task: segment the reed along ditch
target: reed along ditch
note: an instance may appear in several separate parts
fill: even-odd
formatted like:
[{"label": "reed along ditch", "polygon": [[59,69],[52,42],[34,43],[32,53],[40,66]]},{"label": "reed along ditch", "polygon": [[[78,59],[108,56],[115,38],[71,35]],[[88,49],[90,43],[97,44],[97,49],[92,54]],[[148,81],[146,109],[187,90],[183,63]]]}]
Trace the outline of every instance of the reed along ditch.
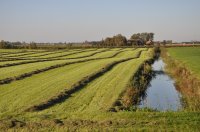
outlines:
[{"label": "reed along ditch", "polygon": [[154,109],[160,111],[177,111],[181,109],[182,109],[182,100],[180,92],[176,90],[175,83],[175,82],[164,70],[165,64],[162,59],[163,58],[159,58],[154,61],[155,62],[151,65],[152,69],[152,78],[151,78],[149,83],[147,86],[146,90],[141,93],[139,98],[138,100],[138,104],[135,106],[138,108],[147,108]]}]

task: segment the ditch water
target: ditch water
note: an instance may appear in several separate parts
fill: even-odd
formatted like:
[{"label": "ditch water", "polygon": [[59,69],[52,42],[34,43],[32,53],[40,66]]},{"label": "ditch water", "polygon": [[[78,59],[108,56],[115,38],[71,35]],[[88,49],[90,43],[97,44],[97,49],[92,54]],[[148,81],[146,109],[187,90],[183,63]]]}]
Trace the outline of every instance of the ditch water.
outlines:
[{"label": "ditch water", "polygon": [[177,91],[175,86],[174,84],[174,80],[168,75],[164,72],[164,68],[165,64],[161,58],[157,59],[152,66],[153,71],[155,74],[155,75],[150,82],[150,84],[145,92],[143,97],[141,97],[141,100],[139,105],[137,106],[140,108],[146,108],[144,107],[155,109],[161,111],[166,111],[168,110],[173,111],[177,111],[181,109],[182,108],[181,103],[181,94]]}]

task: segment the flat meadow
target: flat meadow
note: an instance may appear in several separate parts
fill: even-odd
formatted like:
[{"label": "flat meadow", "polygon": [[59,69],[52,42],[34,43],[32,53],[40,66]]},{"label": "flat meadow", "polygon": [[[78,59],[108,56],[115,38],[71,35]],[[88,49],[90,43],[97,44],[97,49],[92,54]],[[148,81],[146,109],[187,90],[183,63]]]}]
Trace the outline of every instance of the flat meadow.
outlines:
[{"label": "flat meadow", "polygon": [[[42,50],[14,49],[10,50],[4,49],[0,49],[0,131],[67,131],[77,131],[82,130],[91,131],[100,130],[114,131],[118,130],[125,131],[133,131],[156,130],[187,131],[189,130],[196,131],[200,130],[200,115],[199,111],[187,111],[183,110],[178,112],[170,111],[161,112],[156,110],[142,109],[111,111],[111,108],[116,105],[117,100],[121,98],[128,87],[132,78],[143,65],[154,57],[155,48],[88,48],[83,49]],[[200,52],[200,48],[167,48],[168,54],[175,59],[184,63],[196,75],[200,77],[200,67],[199,62]]]},{"label": "flat meadow", "polygon": [[192,74],[194,74],[198,77],[200,78],[200,48],[198,47],[178,47],[176,48],[169,48],[168,51],[170,55],[171,56],[175,59],[181,62],[190,70],[191,70]]}]

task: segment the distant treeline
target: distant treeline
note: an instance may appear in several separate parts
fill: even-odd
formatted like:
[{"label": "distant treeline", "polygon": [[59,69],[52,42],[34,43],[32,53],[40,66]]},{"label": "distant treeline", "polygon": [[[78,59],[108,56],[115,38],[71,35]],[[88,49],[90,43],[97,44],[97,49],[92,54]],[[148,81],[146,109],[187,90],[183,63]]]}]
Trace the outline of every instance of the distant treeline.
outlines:
[{"label": "distant treeline", "polygon": [[[79,43],[66,43],[61,42],[57,43],[40,43],[32,42],[28,43],[24,42],[18,42],[0,41],[0,48],[9,49],[17,49],[15,48],[22,49],[56,49],[75,48],[85,48],[104,47],[123,47],[138,46],[142,46],[161,45],[172,44],[172,40],[165,40],[161,42],[159,41],[154,41],[154,33],[138,33],[134,34],[128,39],[124,36],[120,34],[116,35],[112,37],[108,37],[99,41],[93,41],[89,42],[87,41]],[[186,42],[191,44],[193,43],[191,42]],[[200,43],[200,42],[194,42],[196,43]]]},{"label": "distant treeline", "polygon": [[104,41],[103,39],[100,46],[128,46],[143,45],[149,45],[153,44],[154,37],[154,33],[136,33],[138,34],[133,34],[129,40],[126,40],[128,39],[124,36],[123,36],[120,34],[117,35],[112,37],[107,37]]},{"label": "distant treeline", "polygon": [[3,41],[3,39],[0,43],[0,48],[11,49],[19,48],[28,49],[49,49],[53,48],[54,49],[73,48],[77,48],[92,47],[119,47],[138,46],[149,45],[153,44],[154,34],[155,33],[136,33],[138,34],[133,34],[130,39],[128,39],[124,36],[120,34],[116,35],[112,37],[107,37],[104,41],[104,39],[101,41],[94,41],[90,42],[86,41],[82,43],[61,43],[63,42],[55,43],[37,43],[33,42],[29,43],[23,42],[15,42]]},{"label": "distant treeline", "polygon": [[72,44],[70,43],[60,43],[62,42],[56,43],[39,43],[33,42],[29,43],[23,42],[15,42],[3,41],[4,40],[0,41],[0,49],[61,49],[68,48],[72,47]]}]

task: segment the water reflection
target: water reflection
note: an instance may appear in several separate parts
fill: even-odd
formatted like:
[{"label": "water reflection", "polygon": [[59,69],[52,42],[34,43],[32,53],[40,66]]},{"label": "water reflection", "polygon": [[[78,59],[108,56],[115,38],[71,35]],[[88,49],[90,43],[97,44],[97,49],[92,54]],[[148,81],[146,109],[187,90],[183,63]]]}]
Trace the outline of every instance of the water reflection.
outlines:
[{"label": "water reflection", "polygon": [[174,84],[174,80],[164,72],[164,67],[165,65],[161,58],[157,60],[157,62],[156,60],[152,66],[153,70],[153,77],[147,89],[143,94],[141,97],[141,100],[139,105],[138,106],[139,108],[143,108],[146,107],[156,109],[160,111],[164,111],[169,110],[176,111],[180,109],[181,109],[181,95],[176,89]]}]

